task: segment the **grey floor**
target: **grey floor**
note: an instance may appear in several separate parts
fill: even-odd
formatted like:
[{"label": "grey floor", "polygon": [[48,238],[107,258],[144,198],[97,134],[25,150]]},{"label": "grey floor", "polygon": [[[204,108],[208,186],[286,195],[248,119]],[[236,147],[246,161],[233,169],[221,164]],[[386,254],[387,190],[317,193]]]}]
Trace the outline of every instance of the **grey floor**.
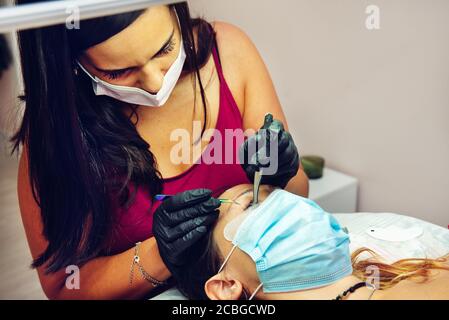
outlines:
[{"label": "grey floor", "polygon": [[25,234],[20,215],[16,190],[17,184],[17,159],[8,157],[4,136],[0,134],[0,238],[0,299],[46,299],[40,285],[36,271],[30,268],[31,257]]}]

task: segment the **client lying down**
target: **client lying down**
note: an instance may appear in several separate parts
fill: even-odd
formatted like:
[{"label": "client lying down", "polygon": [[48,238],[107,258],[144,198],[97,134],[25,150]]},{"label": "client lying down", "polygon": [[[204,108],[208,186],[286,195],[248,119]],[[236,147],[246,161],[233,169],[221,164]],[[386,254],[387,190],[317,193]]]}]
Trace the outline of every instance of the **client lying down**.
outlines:
[{"label": "client lying down", "polygon": [[186,267],[183,274],[176,279],[180,291],[190,299],[216,299],[220,300],[245,299],[384,299],[449,299],[449,264],[447,259],[405,259],[392,264],[382,263],[381,257],[370,251],[372,258],[361,260],[360,255],[368,249],[361,248],[350,255],[349,238],[332,215],[325,212],[314,202],[280,189],[274,189],[269,186],[260,186],[259,204],[252,206],[252,185],[240,185],[227,190],[221,197],[236,200],[231,204],[223,204],[220,209],[220,216],[212,232],[203,238],[195,249],[203,253]]}]

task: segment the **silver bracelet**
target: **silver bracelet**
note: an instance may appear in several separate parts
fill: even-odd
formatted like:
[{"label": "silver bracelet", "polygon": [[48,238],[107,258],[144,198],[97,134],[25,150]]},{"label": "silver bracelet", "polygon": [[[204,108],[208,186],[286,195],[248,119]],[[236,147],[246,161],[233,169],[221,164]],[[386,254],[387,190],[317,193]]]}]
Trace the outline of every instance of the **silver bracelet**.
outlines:
[{"label": "silver bracelet", "polygon": [[143,278],[149,282],[155,287],[162,285],[167,283],[164,281],[160,281],[152,277],[149,273],[145,271],[143,267],[140,263],[139,251],[138,251],[140,243],[142,242],[137,242],[135,246],[135,250],[131,266],[130,276],[129,280],[131,286],[132,283],[134,274],[134,269],[135,265],[137,265]]}]

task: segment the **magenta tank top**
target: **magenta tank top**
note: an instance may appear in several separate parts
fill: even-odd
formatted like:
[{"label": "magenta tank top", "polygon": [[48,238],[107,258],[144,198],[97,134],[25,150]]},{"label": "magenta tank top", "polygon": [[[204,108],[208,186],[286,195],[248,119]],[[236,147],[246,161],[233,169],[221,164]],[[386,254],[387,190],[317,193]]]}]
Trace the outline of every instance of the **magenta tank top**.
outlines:
[{"label": "magenta tank top", "polygon": [[[237,105],[224,77],[217,49],[215,44],[212,53],[220,83],[219,111],[215,131],[221,135],[222,143],[218,144],[220,148],[211,146],[216,138],[215,134],[202,154],[201,161],[194,164],[186,171],[179,175],[163,180],[163,194],[174,194],[191,189],[206,188],[213,191],[213,196],[217,197],[226,190],[236,185],[250,183],[240,164],[229,159],[229,149],[231,145],[235,159],[236,151],[243,138],[243,121]],[[115,213],[117,220],[113,233],[110,253],[113,254],[124,251],[134,246],[136,242],[145,240],[152,236],[153,213],[161,203],[152,199],[152,195],[145,188],[137,188],[134,203],[127,209],[118,208]],[[208,160],[204,161],[205,155],[211,156],[215,159],[222,158],[221,163],[212,163]],[[225,137],[235,130],[233,134],[241,139],[226,140],[225,145]],[[215,157],[215,151],[221,150],[221,157]]]}]

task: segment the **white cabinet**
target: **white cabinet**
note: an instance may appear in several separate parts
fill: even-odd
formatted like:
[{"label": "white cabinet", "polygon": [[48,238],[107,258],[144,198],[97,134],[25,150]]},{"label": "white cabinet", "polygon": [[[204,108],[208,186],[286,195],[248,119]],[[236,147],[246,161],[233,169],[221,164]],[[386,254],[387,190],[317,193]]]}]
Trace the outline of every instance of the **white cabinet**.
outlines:
[{"label": "white cabinet", "polygon": [[353,177],[328,168],[324,168],[323,177],[319,179],[309,180],[309,198],[316,202],[325,210],[330,213],[351,213],[356,211],[357,203],[357,193],[358,183],[357,179]]}]

